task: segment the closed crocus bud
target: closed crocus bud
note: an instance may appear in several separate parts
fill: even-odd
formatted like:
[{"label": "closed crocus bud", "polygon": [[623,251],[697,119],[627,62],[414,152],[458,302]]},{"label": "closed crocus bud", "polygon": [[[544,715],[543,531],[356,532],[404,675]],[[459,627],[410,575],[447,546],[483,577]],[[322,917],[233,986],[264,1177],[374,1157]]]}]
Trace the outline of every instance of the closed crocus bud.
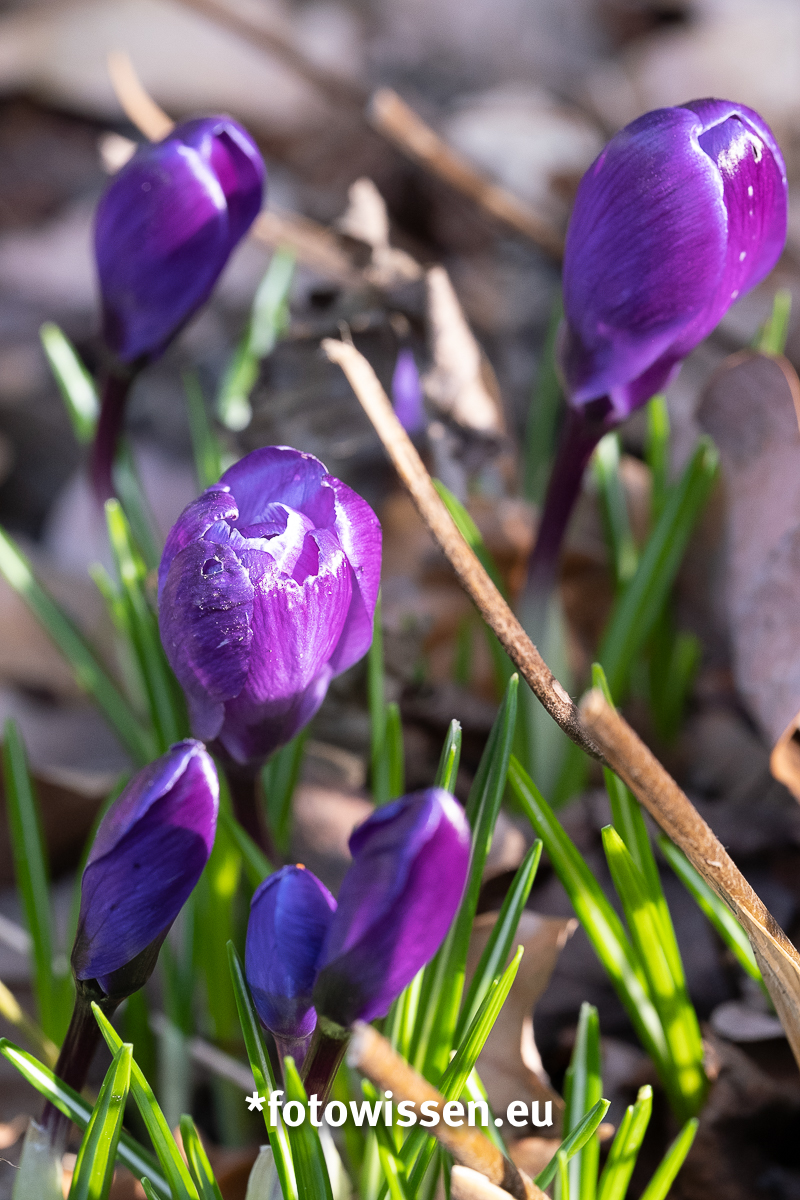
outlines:
[{"label": "closed crocus bud", "polygon": [[259,212],[263,198],[265,167],[256,145],[244,129],[227,115],[189,120],[178,125],[160,142],[143,146],[113,179],[98,205],[95,222],[95,251],[102,297],[104,341],[123,364],[159,354],[208,297],[230,255]]},{"label": "closed crocus bud", "polygon": [[185,510],[168,536],[159,571],[159,623],[165,652],[186,694],[195,736],[215,742],[235,764],[256,764],[300,730],[318,710],[332,678],[359,660],[369,647],[380,576],[381,537],[379,521],[367,503],[343,483],[328,474],[317,458],[286,447],[267,447],[248,454]]},{"label": "closed crocus bud", "polygon": [[358,1019],[368,1021],[386,1014],[392,1002],[438,950],[459,907],[467,877],[470,853],[470,830],[462,808],[448,792],[433,788],[403,798],[378,809],[352,834],[349,845],[354,859],[342,884],[335,913],[323,947],[313,999],[318,1013],[343,1027]]},{"label": "closed crocus bud", "polygon": [[261,1023],[274,1034],[283,1055],[291,1053],[300,1061],[304,1054],[295,1047],[305,1044],[315,1028],[316,1018],[312,997],[320,953],[336,907],[336,902],[328,890],[312,872],[299,865],[285,867],[265,880],[252,897],[246,940],[245,962],[246,976]]},{"label": "closed crocus bud", "polygon": [[218,782],[213,762],[201,742],[187,740],[177,744],[156,761],[138,772],[102,819],[82,879],[79,923],[71,964],[78,984],[118,1002],[142,986],[150,975],[163,939],[198,881],[213,846],[218,808]]},{"label": "closed crocus bud", "polygon": [[567,237],[564,265],[565,330],[561,358],[570,403],[580,406],[607,396],[614,418],[622,418],[668,384],[685,356],[714,328],[731,304],[769,274],[783,250],[787,226],[787,184],[784,160],[770,129],[754,110],[726,101],[707,99],[647,113],[616,134],[583,178],[577,194]]},{"label": "closed crocus bud", "polygon": [[419,374],[413,353],[409,348],[403,348],[399,352],[391,384],[391,390],[395,413],[406,431],[412,434],[420,431],[425,425],[425,416],[422,387]]}]

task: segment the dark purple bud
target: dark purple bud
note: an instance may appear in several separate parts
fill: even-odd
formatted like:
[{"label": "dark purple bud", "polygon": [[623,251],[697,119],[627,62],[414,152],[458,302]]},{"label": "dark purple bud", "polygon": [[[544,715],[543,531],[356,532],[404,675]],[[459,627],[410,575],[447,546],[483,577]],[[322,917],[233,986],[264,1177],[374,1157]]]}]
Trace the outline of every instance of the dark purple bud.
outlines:
[{"label": "dark purple bud", "polygon": [[315,457],[286,447],[266,447],[248,454],[186,509],[168,536],[159,571],[159,622],[165,653],[187,696],[194,734],[205,741],[216,740],[231,759],[241,764],[258,762],[300,730],[319,708],[331,679],[361,659],[371,643],[373,618],[380,578],[381,534],[378,519],[365,500],[332,476]]},{"label": "dark purple bud", "polygon": [[685,356],[714,328],[731,304],[769,274],[783,250],[787,226],[787,182],[784,161],[771,130],[754,110],[730,102],[707,99],[650,112],[628,125],[609,142],[580,184],[568,231],[564,265],[565,326],[560,358],[571,403],[578,407],[607,396],[613,425],[670,383]]},{"label": "dark purple bud", "polygon": [[404,348],[399,352],[392,380],[391,389],[395,413],[403,426],[408,433],[415,433],[425,427],[425,415],[421,382],[413,353],[410,349]]},{"label": "dark purple bud", "polygon": [[320,953],[337,904],[328,890],[312,872],[299,865],[285,867],[265,880],[253,895],[247,932],[245,959],[246,975],[256,1008],[263,1024],[283,1043],[306,1040],[316,1027],[316,1017],[312,997]]},{"label": "dark purple bud", "polygon": [[349,844],[353,859],[338,896],[338,905],[323,948],[314,999],[317,1012],[344,1027],[358,1019],[366,1021],[385,1015],[393,1001],[439,948],[459,907],[467,877],[470,854],[470,829],[462,809],[449,793],[434,787],[403,798],[376,810],[352,835]]},{"label": "dark purple bud", "polygon": [[171,747],[163,756],[137,773],[103,818],[94,841],[82,879],[79,925],[71,958],[77,981],[96,980],[105,994],[118,1001],[142,986],[151,972],[162,941],[198,881],[213,846],[218,808],[218,782],[214,764],[202,743],[188,739]]},{"label": "dark purple bud", "polygon": [[265,178],[264,163],[254,142],[244,129],[226,115],[183,121],[162,142],[143,146],[113,179],[98,205],[95,223],[95,250],[103,304],[103,332],[106,343],[123,363],[159,354],[207,298],[234,248],[249,228],[261,208]]}]

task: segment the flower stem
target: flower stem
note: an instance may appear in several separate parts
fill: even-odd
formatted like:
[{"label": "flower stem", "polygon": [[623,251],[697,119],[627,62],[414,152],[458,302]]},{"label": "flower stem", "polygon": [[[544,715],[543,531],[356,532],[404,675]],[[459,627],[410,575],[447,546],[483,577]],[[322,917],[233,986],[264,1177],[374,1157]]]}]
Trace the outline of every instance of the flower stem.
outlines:
[{"label": "flower stem", "polygon": [[91,479],[97,501],[102,507],[105,501],[114,497],[113,468],[116,451],[123,425],[127,399],[134,376],[109,373],[104,380],[100,415],[91,455]]},{"label": "flower stem", "polygon": [[307,1096],[317,1095],[321,1103],[326,1103],[339,1067],[344,1057],[351,1035],[350,1031],[320,1015],[311,1043],[304,1060],[301,1073]]},{"label": "flower stem", "polygon": [[[75,1090],[82,1091],[97,1047],[103,1038],[91,1007],[92,1001],[96,1001],[109,1020],[119,1004],[119,999],[111,999],[92,986],[83,985],[79,980],[71,1021],[54,1070],[56,1076]],[[46,1132],[52,1146],[65,1145],[70,1122],[69,1118],[48,1101],[43,1110],[41,1125]]]},{"label": "flower stem", "polygon": [[562,542],[580,489],[585,469],[597,444],[612,425],[608,420],[609,402],[601,399],[579,409],[569,408],[546,494],[537,537],[529,560],[526,584],[520,604],[523,624],[535,643],[541,640],[549,598],[555,584]]},{"label": "flower stem", "polygon": [[259,847],[273,866],[280,866],[281,858],[273,841],[264,816],[260,793],[260,768],[248,765],[242,766],[233,762],[229,759],[225,759],[223,764],[235,818]]}]

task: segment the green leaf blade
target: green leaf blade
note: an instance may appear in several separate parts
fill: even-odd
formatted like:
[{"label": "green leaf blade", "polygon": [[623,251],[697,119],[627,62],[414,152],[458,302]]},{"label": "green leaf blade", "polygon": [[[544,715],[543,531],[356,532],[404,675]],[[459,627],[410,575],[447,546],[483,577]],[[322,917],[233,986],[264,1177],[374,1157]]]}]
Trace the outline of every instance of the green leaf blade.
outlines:
[{"label": "green leaf blade", "polygon": [[131,1078],[132,1048],[131,1044],[122,1044],[116,1053],[107,1072],[79,1149],[68,1200],[106,1200],[112,1185],[116,1158]]}]

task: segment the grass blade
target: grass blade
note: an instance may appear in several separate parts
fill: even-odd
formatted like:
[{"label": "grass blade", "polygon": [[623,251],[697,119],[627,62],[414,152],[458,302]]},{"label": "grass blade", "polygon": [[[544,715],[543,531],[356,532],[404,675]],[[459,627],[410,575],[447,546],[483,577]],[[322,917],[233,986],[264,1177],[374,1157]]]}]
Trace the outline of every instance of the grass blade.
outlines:
[{"label": "grass blade", "polygon": [[386,740],[386,709],[381,596],[379,591],[373,619],[373,638],[368,653],[367,681],[371,736],[371,761],[370,784],[375,805],[388,803],[390,786],[387,757],[385,752]]},{"label": "grass blade", "polygon": [[757,340],[757,348],[761,353],[771,355],[780,355],[784,353],[792,305],[792,293],[788,288],[779,289],[774,295],[772,313],[765,323]]},{"label": "grass blade", "polygon": [[224,829],[225,833],[235,845],[241,856],[243,866],[249,882],[254,890],[266,878],[272,873],[273,869],[270,863],[254,840],[230,812],[226,809],[220,808],[218,818]]},{"label": "grass blade", "polygon": [[386,706],[385,729],[385,752],[387,761],[389,800],[401,798],[405,790],[405,776],[404,753],[402,724],[399,706],[396,702],[391,702]]},{"label": "grass blade", "polygon": [[[0,1039],[0,1052],[40,1094],[77,1125],[83,1131],[88,1127],[92,1114],[92,1106],[74,1090],[62,1082],[45,1066],[35,1058],[6,1039]],[[151,1180],[158,1193],[157,1200],[170,1200],[170,1191],[168,1183],[161,1175],[157,1160],[124,1131],[121,1135],[117,1153],[120,1162],[140,1179],[145,1175]]]},{"label": "grass blade", "polygon": [[191,438],[196,475],[200,491],[204,490],[218,481],[222,472],[222,449],[219,441],[214,432],[207,412],[200,382],[194,370],[183,371],[182,378]]},{"label": "grass blade", "polygon": [[183,1115],[180,1120],[181,1137],[189,1168],[198,1191],[201,1200],[224,1200],[213,1174],[211,1166],[191,1116]]},{"label": "grass blade", "polygon": [[317,1200],[333,1200],[329,1175],[317,1128],[312,1124],[308,1112],[308,1097],[292,1057],[288,1056],[284,1059],[285,1103],[297,1102],[307,1109],[307,1118],[299,1126],[287,1128],[300,1197],[313,1197]]},{"label": "grass blade", "polygon": [[635,1105],[628,1107],[612,1144],[607,1161],[598,1184],[597,1200],[623,1200],[625,1195],[650,1118],[652,1110],[652,1088],[648,1084],[639,1090]]},{"label": "grass blade", "polygon": [[631,666],[648,639],[659,617],[683,557],[690,535],[705,504],[718,472],[718,454],[711,440],[705,437],[700,441],[679,482],[670,492],[661,514],[641,556],[638,569],[617,601],[601,645],[599,657],[607,676],[609,688],[615,700],[619,700],[626,687]]},{"label": "grass blade", "polygon": [[618,588],[624,586],[635,574],[638,563],[638,551],[630,525],[626,495],[620,474],[620,443],[617,433],[608,433],[598,444],[593,455],[593,467],[595,478],[598,484],[607,542],[610,550],[614,574]]},{"label": "grass blade", "polygon": [[569,896],[574,909],[624,1006],[641,1040],[663,1078],[669,1067],[670,1057],[663,1028],[650,994],[648,982],[621,922],[583,858],[521,765],[512,757],[509,769],[509,782],[519,802],[542,841],[557,874]]},{"label": "grass blade", "polygon": [[455,787],[460,761],[462,741],[462,728],[459,722],[454,719],[450,723],[443,747],[435,779],[435,785],[453,793]]},{"label": "grass blade", "polygon": [[137,765],[143,765],[156,756],[152,735],[142,726],[133,710],[101,665],[93,652],[70,620],[35,578],[28,560],[4,531],[0,530],[0,573],[25,602],[71,666],[79,686],[92,696]]},{"label": "grass blade", "polygon": [[645,440],[645,461],[650,469],[652,480],[651,507],[651,526],[660,517],[669,488],[670,450],[671,435],[669,414],[664,394],[658,394],[648,402],[646,410],[647,425]]},{"label": "grass blade", "polygon": [[45,1034],[59,1044],[65,1031],[61,1014],[57,1010],[57,983],[53,975],[53,944],[48,872],[39,811],[28,771],[23,743],[15,722],[9,719],[5,724],[3,750],[3,778],[17,887],[28,930],[31,936],[34,982],[40,1024]]},{"label": "grass blade", "polygon": [[[606,1114],[611,1103],[607,1100],[601,1098],[562,1143],[559,1152],[568,1160],[580,1151],[593,1136]],[[555,1156],[536,1177],[534,1182],[541,1188],[547,1187],[555,1176],[558,1164]]]},{"label": "grass blade", "polygon": [[283,853],[287,853],[291,834],[292,801],[301,772],[308,734],[307,726],[284,746],[273,753],[262,772],[262,784],[266,805],[267,820],[276,848]]},{"label": "grass blade", "polygon": [[746,973],[764,987],[763,978],[746,934],[733,914],[699,874],[680,849],[673,844],[665,835],[661,834],[657,838],[659,847],[667,861]]},{"label": "grass blade", "polygon": [[668,1150],[641,1196],[639,1200],[666,1200],[669,1190],[693,1143],[699,1123],[696,1117],[688,1121]]},{"label": "grass blade", "polygon": [[[602,1098],[599,1021],[597,1009],[585,1002],[581,1006],[575,1044],[565,1083],[565,1102],[564,1129],[567,1134],[579,1127],[580,1123]],[[594,1200],[599,1162],[599,1139],[592,1136],[581,1150],[573,1156],[568,1169],[571,1194],[579,1200]]]},{"label": "grass blade", "polygon": [[[199,1200],[198,1193],[183,1158],[171,1133],[169,1126],[149,1084],[136,1062],[131,1060],[131,1092],[153,1143],[155,1151],[175,1200]],[[103,1037],[112,1053],[116,1053],[123,1044],[120,1038],[97,1004],[93,1003],[92,1008]]]},{"label": "grass blade", "polygon": [[77,442],[89,444],[94,438],[100,407],[95,384],[72,344],[60,328],[52,322],[47,322],[40,327],[40,337],[43,348],[65,404]]},{"label": "grass blade", "polygon": [[697,1114],[705,1096],[707,1081],[702,1065],[703,1055],[702,1039],[695,1011],[688,997],[682,968],[677,978],[672,972],[662,940],[662,926],[645,879],[613,826],[606,826],[602,831],[604,849],[616,891],[621,901],[630,933],[650,985],[650,991],[667,1039],[670,1056],[669,1076],[664,1082],[676,1111],[684,1118]]},{"label": "grass blade", "polygon": [[130,1083],[132,1059],[132,1048],[130,1044],[122,1044],[114,1057],[105,1077],[79,1149],[69,1194],[69,1200],[106,1200],[112,1185],[117,1151]]}]

